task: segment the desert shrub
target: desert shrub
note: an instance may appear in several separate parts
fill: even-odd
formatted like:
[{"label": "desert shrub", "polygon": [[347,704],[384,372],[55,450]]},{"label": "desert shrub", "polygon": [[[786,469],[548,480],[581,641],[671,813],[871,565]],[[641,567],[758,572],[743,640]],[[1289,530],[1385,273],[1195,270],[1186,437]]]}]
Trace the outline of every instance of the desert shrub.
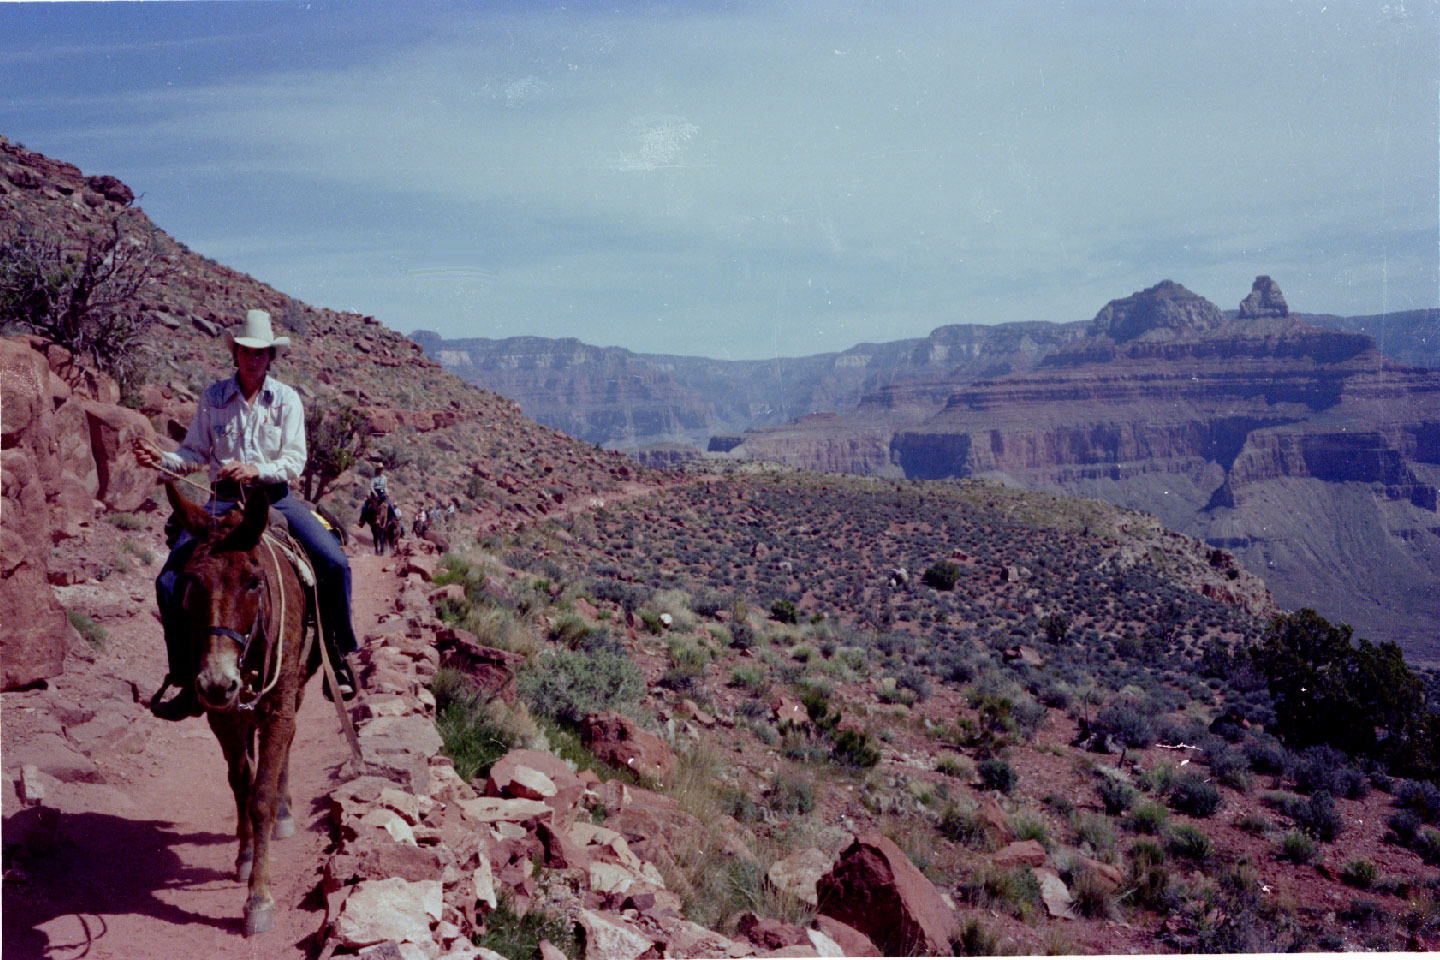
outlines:
[{"label": "desert shrub", "polygon": [[1172,888],[1171,874],[1165,864],[1165,853],[1156,843],[1138,842],[1130,847],[1130,870],[1126,885],[1129,891],[1129,901],[1138,907],[1167,913],[1178,906],[1179,898]]},{"label": "desert shrub", "polygon": [[451,760],[457,774],[465,781],[488,774],[490,767],[516,744],[512,735],[491,718],[475,687],[456,670],[442,669],[437,672],[429,687],[436,698],[436,728],[442,739],[442,750]]},{"label": "desert shrub", "polygon": [[1113,821],[1107,816],[1091,812],[1072,814],[1071,825],[1077,843],[1088,843],[1093,850],[1100,854],[1105,854],[1113,850],[1116,844],[1116,833]]},{"label": "desert shrub", "polygon": [[602,577],[593,579],[589,583],[589,592],[595,599],[617,604],[627,613],[632,613],[639,609],[646,599],[643,588],[617,580]]},{"label": "desert shrub", "polygon": [[1253,734],[1240,746],[1252,770],[1258,773],[1272,775],[1283,773],[1290,760],[1288,753],[1278,740],[1267,736]]},{"label": "desert shrub", "polygon": [[1138,793],[1134,787],[1117,778],[1109,776],[1101,776],[1097,785],[1097,790],[1106,812],[1111,815],[1119,815],[1128,811],[1134,803]]},{"label": "desert shrub", "polygon": [[942,835],[955,842],[979,849],[987,848],[989,844],[989,836],[985,820],[979,815],[973,802],[963,800],[948,804],[941,814],[937,828]]},{"label": "desert shrub", "polygon": [[1406,847],[1412,846],[1419,832],[1422,822],[1413,811],[1403,810],[1390,815],[1387,819],[1387,826],[1399,844]]},{"label": "desert shrub", "polygon": [[1119,918],[1118,900],[1112,887],[1108,882],[1100,880],[1091,870],[1086,869],[1079,872],[1073,879],[1071,885],[1072,905],[1080,915],[1092,919],[1101,919],[1114,920]]},{"label": "desert shrub", "polygon": [[936,771],[953,777],[962,778],[970,776],[972,770],[967,760],[959,755],[951,753],[944,753],[936,763]]},{"label": "desert shrub", "polygon": [[1172,827],[1166,837],[1166,849],[1171,855],[1203,865],[1208,862],[1215,852],[1214,842],[1208,836],[1192,825],[1183,824]]},{"label": "desert shrub", "polygon": [[1306,864],[1313,861],[1318,854],[1318,848],[1315,842],[1303,834],[1297,831],[1290,831],[1283,836],[1276,850],[1276,858],[1300,865]]},{"label": "desert shrub", "polygon": [[1146,840],[1137,840],[1129,847],[1127,854],[1132,866],[1144,867],[1162,865],[1166,862],[1167,858],[1163,847],[1154,841]]},{"label": "desert shrub", "polygon": [[799,614],[795,603],[789,599],[783,598],[773,602],[770,608],[771,616],[781,623],[794,624],[798,622]]},{"label": "desert shrub", "polygon": [[1395,791],[1396,803],[1402,808],[1414,811],[1424,822],[1435,824],[1440,820],[1440,786],[1428,781],[1407,780],[1399,784]]},{"label": "desert shrub", "polygon": [[1429,827],[1424,827],[1419,832],[1412,845],[1412,849],[1429,865],[1435,865],[1440,864],[1440,831]]},{"label": "desert shrub", "polygon": [[1018,867],[1006,870],[991,866],[982,870],[962,884],[961,891],[967,901],[982,909],[1000,909],[1022,918],[1029,917],[1040,898],[1040,883],[1028,867]]},{"label": "desert shrub", "polygon": [[1179,778],[1179,772],[1175,765],[1167,761],[1159,761],[1146,770],[1139,778],[1140,785],[1149,792],[1160,794],[1166,794],[1173,788]]},{"label": "desert shrub", "polygon": [[841,765],[858,768],[874,767],[880,761],[880,751],[871,744],[869,736],[864,732],[846,728],[838,730],[832,735],[832,758]]},{"label": "desert shrub", "polygon": [[977,771],[984,786],[988,789],[998,790],[1002,793],[1008,794],[1014,787],[1018,781],[1018,775],[1005,760],[998,758],[991,758],[981,761],[977,766]]},{"label": "desert shrub", "polygon": [[1221,799],[1218,789],[1195,774],[1190,774],[1180,778],[1174,785],[1169,796],[1169,802],[1173,809],[1194,817],[1205,818],[1211,816],[1220,805]]},{"label": "desert shrub", "polygon": [[574,924],[562,918],[553,916],[539,909],[529,909],[522,914],[516,913],[509,890],[500,891],[497,909],[486,915],[484,933],[475,938],[474,945],[514,960],[530,960],[541,957],[540,942],[545,939],[566,956],[576,956],[581,944]]},{"label": "desert shrub", "polygon": [[930,684],[923,672],[914,667],[905,667],[899,673],[896,678],[897,687],[913,692],[916,701],[922,701],[930,695],[931,691]]},{"label": "desert shrub", "polygon": [[978,671],[977,665],[970,656],[962,654],[951,654],[943,661],[940,672],[945,680],[953,684],[963,684],[971,682],[977,675]]},{"label": "desert shrub", "polygon": [[1047,827],[1043,821],[1037,818],[1022,814],[1014,817],[1010,823],[1011,831],[1017,840],[1033,840],[1040,843],[1047,851],[1052,846]]},{"label": "desert shrub", "polygon": [[1135,806],[1130,812],[1125,822],[1127,827],[1135,832],[1149,834],[1160,834],[1168,822],[1169,816],[1165,808],[1157,802],[1150,799]]},{"label": "desert shrub", "polygon": [[622,647],[607,638],[590,640],[585,647],[579,650],[553,649],[544,651],[531,665],[521,670],[518,686],[520,693],[532,710],[571,726],[578,726],[587,713],[609,710],[622,712],[646,693],[644,677]]},{"label": "desert shrub", "polygon": [[999,937],[974,918],[967,918],[950,942],[955,956],[977,957],[982,956],[998,956],[1005,955],[1006,951]]},{"label": "desert shrub", "polygon": [[1368,778],[1358,769],[1351,765],[1345,754],[1333,747],[1321,745],[1304,750],[1295,760],[1295,765],[1291,775],[1298,793],[1307,794],[1325,790],[1332,795],[1349,799],[1362,799],[1368,794],[1369,788]]},{"label": "desert shrub", "polygon": [[1337,810],[1333,799],[1327,791],[1319,791],[1287,811],[1301,830],[1323,842],[1331,842],[1339,836],[1343,828],[1343,821]]},{"label": "desert shrub", "polygon": [[762,666],[751,664],[743,664],[733,668],[731,674],[730,685],[757,693],[768,687],[765,670]]},{"label": "desert shrub", "polygon": [[1227,746],[1206,751],[1206,760],[1212,777],[1221,783],[1241,791],[1247,790],[1250,783],[1250,764],[1242,751]]},{"label": "desert shrub", "polygon": [[689,605],[691,610],[700,616],[713,619],[719,611],[727,609],[730,603],[730,599],[719,593],[711,590],[701,590],[694,596]]},{"label": "desert shrub", "polygon": [[1351,860],[1342,869],[1339,874],[1341,881],[1357,889],[1369,889],[1376,881],[1378,874],[1378,869],[1373,862],[1366,860]]},{"label": "desert shrub", "polygon": [[731,648],[742,650],[749,649],[755,645],[756,635],[754,628],[746,620],[735,620],[729,625],[730,643]]},{"label": "desert shrub", "polygon": [[1010,714],[1010,718],[1017,733],[1026,738],[1033,736],[1047,716],[1048,712],[1044,705],[1025,694],[1014,698]]},{"label": "desert shrub", "polygon": [[769,795],[772,808],[777,812],[785,815],[804,814],[811,812],[814,808],[814,789],[812,781],[802,776],[789,773],[778,773],[771,779]]},{"label": "desert shrub", "polygon": [[1264,817],[1253,813],[1247,813],[1235,820],[1235,826],[1245,832],[1257,835],[1262,835],[1274,829],[1274,824]]},{"label": "desert shrub", "polygon": [[709,660],[708,653],[687,639],[678,638],[672,640],[668,645],[670,665],[659,681],[659,685],[679,692],[688,691],[694,688],[703,677],[705,667]]},{"label": "desert shrub", "polygon": [[955,585],[963,574],[963,569],[952,561],[944,560],[936,563],[925,570],[922,579],[925,584],[937,590],[944,592],[952,591]]}]

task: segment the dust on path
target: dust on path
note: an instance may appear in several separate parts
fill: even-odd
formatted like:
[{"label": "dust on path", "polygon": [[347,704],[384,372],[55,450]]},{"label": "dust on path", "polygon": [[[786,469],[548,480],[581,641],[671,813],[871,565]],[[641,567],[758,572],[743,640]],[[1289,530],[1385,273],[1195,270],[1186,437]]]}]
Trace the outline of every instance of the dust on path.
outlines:
[{"label": "dust on path", "polygon": [[[328,840],[328,794],[340,784],[337,772],[350,755],[333,706],[320,695],[320,679],[313,679],[301,708],[290,766],[297,834],[272,847],[273,893],[277,903],[275,930],[247,941],[241,934],[246,885],[233,879],[235,809],[220,749],[203,718],[171,723],[155,719],[132,695],[148,696],[164,670],[164,651],[150,584],[159,562],[147,571],[95,585],[109,592],[90,603],[124,606],[129,614],[102,621],[109,636],[93,663],[67,658],[66,671],[45,690],[8,693],[0,697],[3,725],[4,815],[3,954],[6,960],[131,960],[135,958],[302,958],[315,955],[313,937],[323,921],[323,901],[315,894]],[[355,632],[364,638],[395,593],[394,558],[373,557],[368,542],[351,541]],[[58,774],[44,779],[45,797],[41,808],[22,808],[14,788],[22,763]]]}]

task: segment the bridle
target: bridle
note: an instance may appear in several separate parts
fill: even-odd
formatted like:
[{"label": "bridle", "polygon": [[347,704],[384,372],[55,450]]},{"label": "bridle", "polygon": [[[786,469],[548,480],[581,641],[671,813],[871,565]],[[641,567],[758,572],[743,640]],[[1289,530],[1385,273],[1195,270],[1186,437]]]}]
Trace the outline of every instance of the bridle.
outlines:
[{"label": "bridle", "polygon": [[[264,587],[256,614],[247,632],[243,634],[231,628],[211,625],[207,637],[220,636],[241,645],[237,661],[240,669],[242,681],[241,693],[237,699],[236,709],[253,712],[261,699],[273,689],[279,680],[283,663],[283,643],[278,643],[279,631],[270,631],[270,579],[267,573],[262,582]],[[244,667],[256,639],[264,636],[264,653],[260,672],[248,674],[258,680],[264,676],[265,668],[273,658],[274,662],[269,680],[259,690],[251,686]],[[267,536],[262,541],[277,572],[279,596],[279,623],[283,626],[285,619],[286,594],[284,578],[279,576],[279,560]]]}]

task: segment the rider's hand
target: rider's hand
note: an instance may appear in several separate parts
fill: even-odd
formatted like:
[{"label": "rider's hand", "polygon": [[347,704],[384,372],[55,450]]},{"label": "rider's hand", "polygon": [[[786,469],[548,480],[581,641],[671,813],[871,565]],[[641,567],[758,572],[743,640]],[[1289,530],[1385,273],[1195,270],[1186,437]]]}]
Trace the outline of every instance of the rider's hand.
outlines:
[{"label": "rider's hand", "polygon": [[153,469],[161,467],[163,463],[163,459],[160,449],[150,440],[137,436],[132,442],[132,451],[139,466]]},{"label": "rider's hand", "polygon": [[232,481],[243,484],[253,484],[259,480],[259,471],[257,467],[236,461],[226,461],[222,466],[218,474],[219,479]]}]

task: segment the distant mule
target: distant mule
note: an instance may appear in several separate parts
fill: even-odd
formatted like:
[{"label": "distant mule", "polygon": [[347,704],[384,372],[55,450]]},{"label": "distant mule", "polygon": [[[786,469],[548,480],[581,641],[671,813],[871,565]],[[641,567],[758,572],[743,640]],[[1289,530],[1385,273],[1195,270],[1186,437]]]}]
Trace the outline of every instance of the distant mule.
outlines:
[{"label": "distant mule", "polygon": [[269,503],[257,489],[242,505],[216,517],[178,493],[173,481],[165,481],[167,496],[182,526],[199,542],[181,571],[182,605],[197,666],[196,691],[224,755],[237,812],[236,879],[249,881],[249,895],[244,908],[244,932],[247,937],[272,929],[275,903],[270,892],[269,840],[294,835],[288,780],[289,755],[305,684],[319,666],[320,648],[305,635],[307,593],[289,560],[266,534]]},{"label": "distant mule", "polygon": [[370,526],[376,554],[383,556],[386,544],[391,545],[392,553],[403,532],[403,524],[395,515],[393,507],[387,499],[377,491],[370,494],[364,502],[358,523]]}]

